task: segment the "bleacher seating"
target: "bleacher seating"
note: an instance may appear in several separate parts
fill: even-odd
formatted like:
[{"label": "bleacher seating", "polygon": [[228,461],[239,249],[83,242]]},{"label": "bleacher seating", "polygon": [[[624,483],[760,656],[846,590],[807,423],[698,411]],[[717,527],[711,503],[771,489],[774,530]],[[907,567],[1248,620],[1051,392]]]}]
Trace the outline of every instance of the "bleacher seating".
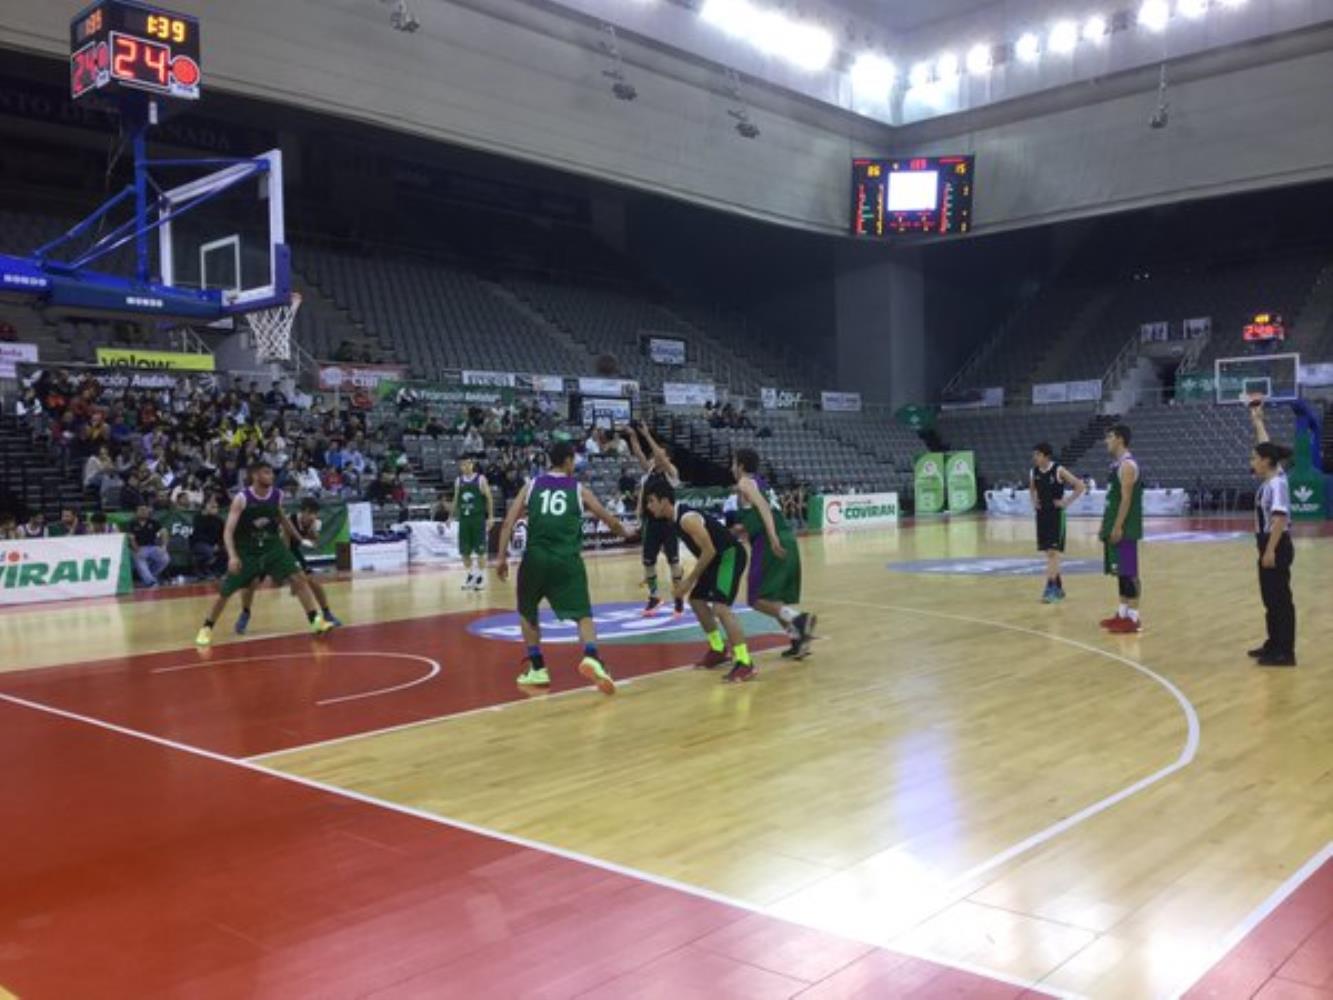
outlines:
[{"label": "bleacher seating", "polygon": [[[1032,452],[1034,444],[1044,441],[1054,446],[1058,458],[1068,464],[1082,457],[1069,454],[1071,444],[1096,416],[1091,408],[1055,406],[1032,410],[999,411],[947,411],[940,416],[936,430],[951,450],[971,450],[975,452],[977,475],[991,486],[1022,484],[1032,463]],[[1086,468],[1076,466],[1076,471],[1083,474],[1100,472],[1100,460],[1089,456]]]}]

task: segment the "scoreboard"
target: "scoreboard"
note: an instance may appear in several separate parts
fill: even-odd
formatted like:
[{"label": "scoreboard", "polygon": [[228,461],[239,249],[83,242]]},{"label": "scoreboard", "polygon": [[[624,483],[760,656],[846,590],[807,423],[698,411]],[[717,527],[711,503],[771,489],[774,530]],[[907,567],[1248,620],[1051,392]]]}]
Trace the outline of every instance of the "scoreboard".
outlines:
[{"label": "scoreboard", "polygon": [[71,95],[77,100],[91,94],[112,92],[124,88],[177,99],[196,100],[201,96],[202,75],[199,19],[130,0],[101,0],[77,15],[71,24]]},{"label": "scoreboard", "polygon": [[853,164],[852,191],[852,235],[871,238],[898,235],[944,235],[969,233],[972,227],[974,156],[959,156],[895,159],[854,159]]}]

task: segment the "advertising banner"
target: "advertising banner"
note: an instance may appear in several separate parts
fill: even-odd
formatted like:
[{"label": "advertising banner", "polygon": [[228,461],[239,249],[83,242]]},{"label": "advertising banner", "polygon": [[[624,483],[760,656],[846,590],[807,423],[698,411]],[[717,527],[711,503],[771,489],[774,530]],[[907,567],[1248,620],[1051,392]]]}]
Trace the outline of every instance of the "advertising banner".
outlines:
[{"label": "advertising banner", "polygon": [[1069,402],[1069,383],[1056,383],[1033,384],[1032,389],[1032,402],[1037,405],[1045,405]]},{"label": "advertising banner", "polygon": [[899,408],[894,415],[897,423],[914,431],[919,432],[933,428],[936,422],[937,413],[934,407],[914,404],[910,404]]},{"label": "advertising banner", "polygon": [[1182,327],[1185,339],[1192,339],[1211,334],[1212,328],[1212,317],[1196,317],[1184,319]]},{"label": "advertising banner", "polygon": [[537,393],[559,394],[565,392],[565,380],[563,376],[555,375],[518,375],[516,384],[518,388],[530,390]]},{"label": "advertising banner", "polygon": [[104,347],[97,347],[96,360],[98,365],[115,368],[129,368],[168,371],[215,372],[215,359],[212,354],[153,351]]},{"label": "advertising banner", "polygon": [[860,393],[852,392],[841,392],[823,391],[821,395],[821,408],[827,412],[862,412],[862,397]]},{"label": "advertising banner", "polygon": [[649,339],[649,356],[654,363],[673,366],[684,366],[687,362],[687,342],[682,339],[652,336]]},{"label": "advertising banner", "polygon": [[973,510],[977,505],[977,487],[975,471],[975,457],[972,451],[949,452],[946,459],[947,475],[948,509],[951,514],[962,513]]},{"label": "advertising banner", "polygon": [[812,529],[821,531],[846,528],[877,527],[898,523],[900,510],[898,493],[881,493],[875,494],[841,495],[820,495],[812,498],[810,506],[810,523]]},{"label": "advertising banner", "polygon": [[771,387],[762,387],[761,392],[761,404],[764,409],[775,410],[792,410],[800,408],[804,401],[803,393],[796,391],[783,390]]},{"label": "advertising banner", "polygon": [[352,392],[358,390],[374,390],[385,382],[394,381],[401,382],[408,376],[406,367],[398,365],[344,365],[331,363],[319,365],[319,386],[326,391]]},{"label": "advertising banner", "polygon": [[666,404],[672,406],[702,406],[717,402],[717,394],[715,386],[711,384],[677,383],[663,382],[663,396]]},{"label": "advertising banner", "polygon": [[39,360],[39,350],[37,344],[18,342],[0,342],[0,378],[12,379],[17,377],[17,364],[33,364]]},{"label": "advertising banner", "polygon": [[1101,399],[1103,386],[1101,379],[1067,382],[1069,402],[1088,401],[1096,401]]},{"label": "advertising banner", "polygon": [[598,396],[616,396],[628,398],[638,396],[639,386],[637,382],[630,380],[608,378],[580,377],[578,381],[578,391],[583,394]]},{"label": "advertising banner", "polygon": [[465,370],[461,373],[463,385],[470,386],[515,387],[517,383],[517,377],[512,373],[488,371],[471,371]]},{"label": "advertising banner", "polygon": [[915,510],[918,515],[943,513],[945,506],[945,456],[941,453],[926,453],[918,456],[915,465]]},{"label": "advertising banner", "polygon": [[959,410],[1003,407],[1005,400],[1005,389],[1001,387],[987,387],[982,389],[966,390],[946,396],[941,403],[941,410]]},{"label": "advertising banner", "polygon": [[1170,327],[1168,322],[1163,321],[1144,323],[1140,325],[1140,343],[1162,342],[1167,341],[1170,335]]},{"label": "advertising banner", "polygon": [[1321,387],[1333,385],[1333,364],[1325,363],[1313,363],[1299,365],[1299,381],[1302,386]]},{"label": "advertising banner", "polygon": [[133,586],[127,538],[123,535],[114,534],[8,541],[0,541],[0,606],[118,595],[131,592]]}]

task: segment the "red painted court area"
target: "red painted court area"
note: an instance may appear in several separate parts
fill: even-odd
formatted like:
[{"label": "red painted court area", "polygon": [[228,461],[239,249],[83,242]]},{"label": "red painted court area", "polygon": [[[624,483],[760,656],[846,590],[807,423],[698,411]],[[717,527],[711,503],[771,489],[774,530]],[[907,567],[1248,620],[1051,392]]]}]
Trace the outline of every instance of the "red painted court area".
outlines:
[{"label": "red painted court area", "polygon": [[[469,622],[498,612],[489,611],[345,627],[318,641],[305,635],[240,642],[221,641],[209,650],[187,649],[0,676],[0,691],[237,758],[255,756],[317,742],[504,704],[528,698],[515,684],[523,648],[518,644],[478,638],[467,631]],[[701,643],[605,646],[603,654],[617,679],[628,679],[690,664],[707,648]],[[580,652],[575,646],[553,645],[546,650],[555,693],[589,685],[575,671]],[[783,645],[781,637],[759,636],[751,644],[758,650]]]},{"label": "red painted court area", "polygon": [[[523,699],[513,682],[519,646],[472,636],[471,614],[346,628],[322,643],[303,637],[266,639],[10,675],[0,680],[0,766],[8,780],[0,811],[5,846],[0,893],[0,985],[22,998],[119,997],[434,997],[756,998],[1013,997],[1041,995],[1017,986],[792,925],[689,890],[469,829],[262,768],[239,758]],[[1326,864],[1196,989],[1192,996],[1328,997],[1333,985],[1333,871]],[[703,651],[699,643],[608,646],[617,677],[630,678],[680,666]],[[556,692],[584,685],[574,669],[576,646],[549,650]]]}]

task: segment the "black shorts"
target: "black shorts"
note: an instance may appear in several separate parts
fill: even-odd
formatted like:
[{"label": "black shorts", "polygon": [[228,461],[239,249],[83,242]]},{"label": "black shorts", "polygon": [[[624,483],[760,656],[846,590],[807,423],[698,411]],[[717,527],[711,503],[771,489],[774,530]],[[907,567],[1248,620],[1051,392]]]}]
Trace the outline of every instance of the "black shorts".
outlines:
[{"label": "black shorts", "polygon": [[1064,553],[1066,540],[1066,514],[1062,509],[1049,512],[1038,512],[1037,517],[1037,548],[1039,552],[1054,551]]},{"label": "black shorts", "polygon": [[697,582],[690,594],[690,600],[697,600],[712,604],[732,605],[736,601],[742,581],[746,575],[748,556],[743,546],[734,545],[721,552]]},{"label": "black shorts", "polygon": [[680,562],[678,531],[674,521],[648,517],[643,530],[643,565],[650,567],[655,565],[660,554],[665,552],[669,563],[676,564]]}]

